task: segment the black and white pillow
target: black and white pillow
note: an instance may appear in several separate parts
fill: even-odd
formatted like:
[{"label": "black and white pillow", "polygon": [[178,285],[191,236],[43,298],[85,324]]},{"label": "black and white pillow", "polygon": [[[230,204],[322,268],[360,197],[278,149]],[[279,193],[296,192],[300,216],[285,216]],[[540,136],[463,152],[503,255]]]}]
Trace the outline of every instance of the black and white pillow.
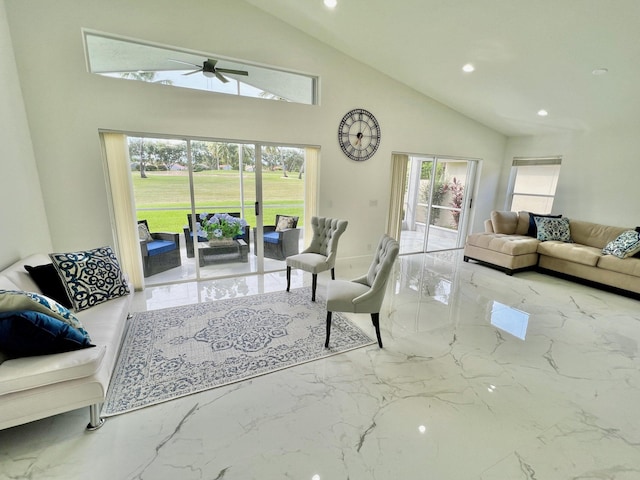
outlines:
[{"label": "black and white pillow", "polygon": [[537,229],[537,239],[541,241],[555,241],[572,242],[570,234],[570,224],[568,218],[536,217],[535,216],[535,221]]},{"label": "black and white pillow", "polygon": [[640,232],[633,230],[628,230],[619,235],[616,239],[607,244],[602,251],[603,254],[607,254],[615,256],[619,258],[626,258],[634,255],[640,251]]},{"label": "black and white pillow", "polygon": [[103,302],[129,294],[130,290],[122,273],[117,259],[111,247],[107,246],[91,250],[66,253],[49,253],[51,260],[64,284],[68,295],[76,311],[81,311]]}]

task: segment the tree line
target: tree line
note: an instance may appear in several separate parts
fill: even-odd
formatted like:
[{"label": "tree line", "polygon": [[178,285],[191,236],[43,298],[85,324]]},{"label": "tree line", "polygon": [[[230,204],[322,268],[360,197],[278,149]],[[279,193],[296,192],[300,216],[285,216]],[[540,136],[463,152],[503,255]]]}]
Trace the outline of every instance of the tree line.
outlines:
[{"label": "tree line", "polygon": [[[156,170],[169,170],[188,166],[187,141],[182,141],[142,138],[129,136],[128,141],[131,170],[140,171],[141,178],[146,178],[146,172]],[[251,145],[191,140],[191,155],[194,171],[217,170],[224,169],[239,170],[241,154],[244,169],[250,169],[255,166],[255,148]],[[304,162],[304,154],[301,148],[274,146],[265,146],[262,150],[262,166],[270,171],[283,170],[283,176],[288,176],[288,172],[297,172],[298,176],[302,177]]]}]

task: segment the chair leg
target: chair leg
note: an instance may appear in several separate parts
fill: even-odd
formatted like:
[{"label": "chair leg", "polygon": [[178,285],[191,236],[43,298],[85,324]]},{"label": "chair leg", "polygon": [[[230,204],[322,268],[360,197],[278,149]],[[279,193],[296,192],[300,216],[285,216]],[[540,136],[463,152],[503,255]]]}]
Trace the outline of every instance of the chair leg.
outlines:
[{"label": "chair leg", "polygon": [[287,286],[286,291],[289,292],[290,290],[291,271],[291,267],[287,265],[286,272]]},{"label": "chair leg", "polygon": [[372,322],[375,328],[377,338],[378,342],[380,348],[384,347],[383,346],[380,333],[379,318],[379,313],[373,313],[371,314],[372,320]]},{"label": "chair leg", "polygon": [[334,280],[335,280],[335,269],[333,268],[331,268],[331,279]]},{"label": "chair leg", "polygon": [[327,311],[326,324],[326,333],[325,348],[329,348],[329,343],[330,333],[331,327],[332,313],[331,311]]},{"label": "chair leg", "polygon": [[312,274],[312,301],[316,302],[315,301],[316,297],[317,277],[317,274]]}]

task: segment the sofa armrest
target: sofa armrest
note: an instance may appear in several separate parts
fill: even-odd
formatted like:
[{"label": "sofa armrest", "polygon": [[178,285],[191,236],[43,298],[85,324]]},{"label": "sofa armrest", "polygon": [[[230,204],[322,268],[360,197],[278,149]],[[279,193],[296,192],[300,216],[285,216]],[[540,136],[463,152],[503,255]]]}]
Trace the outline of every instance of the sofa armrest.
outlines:
[{"label": "sofa armrest", "polygon": [[488,219],[484,221],[485,234],[486,233],[494,233],[493,226],[493,225],[490,219]]}]

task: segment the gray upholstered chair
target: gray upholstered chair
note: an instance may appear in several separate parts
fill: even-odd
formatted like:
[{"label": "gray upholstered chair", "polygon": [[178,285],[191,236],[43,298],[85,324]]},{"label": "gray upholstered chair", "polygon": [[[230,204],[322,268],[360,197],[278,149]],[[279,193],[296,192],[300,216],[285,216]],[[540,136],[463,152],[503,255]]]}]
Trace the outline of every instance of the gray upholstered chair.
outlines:
[{"label": "gray upholstered chair", "polygon": [[342,234],[346,229],[348,222],[343,220],[320,217],[312,217],[311,224],[313,230],[313,234],[310,245],[300,253],[286,258],[287,291],[290,290],[291,269],[296,268],[312,273],[312,301],[315,301],[317,282],[317,274],[323,271],[331,270],[331,274],[332,280],[335,280],[335,273],[334,269],[337,253],[338,242]]},{"label": "gray upholstered chair", "polygon": [[329,283],[327,294],[327,311],[325,348],[328,348],[331,328],[332,312],[370,313],[380,349],[383,346],[380,333],[379,314],[384,297],[388,279],[399,250],[398,242],[384,234],[378,244],[376,252],[367,274],[351,281],[338,280]]},{"label": "gray upholstered chair", "polygon": [[181,260],[179,238],[179,234],[166,232],[150,233],[147,220],[138,220],[138,230],[140,238],[140,245],[143,264],[143,275],[145,278],[167,270],[181,266]]}]

